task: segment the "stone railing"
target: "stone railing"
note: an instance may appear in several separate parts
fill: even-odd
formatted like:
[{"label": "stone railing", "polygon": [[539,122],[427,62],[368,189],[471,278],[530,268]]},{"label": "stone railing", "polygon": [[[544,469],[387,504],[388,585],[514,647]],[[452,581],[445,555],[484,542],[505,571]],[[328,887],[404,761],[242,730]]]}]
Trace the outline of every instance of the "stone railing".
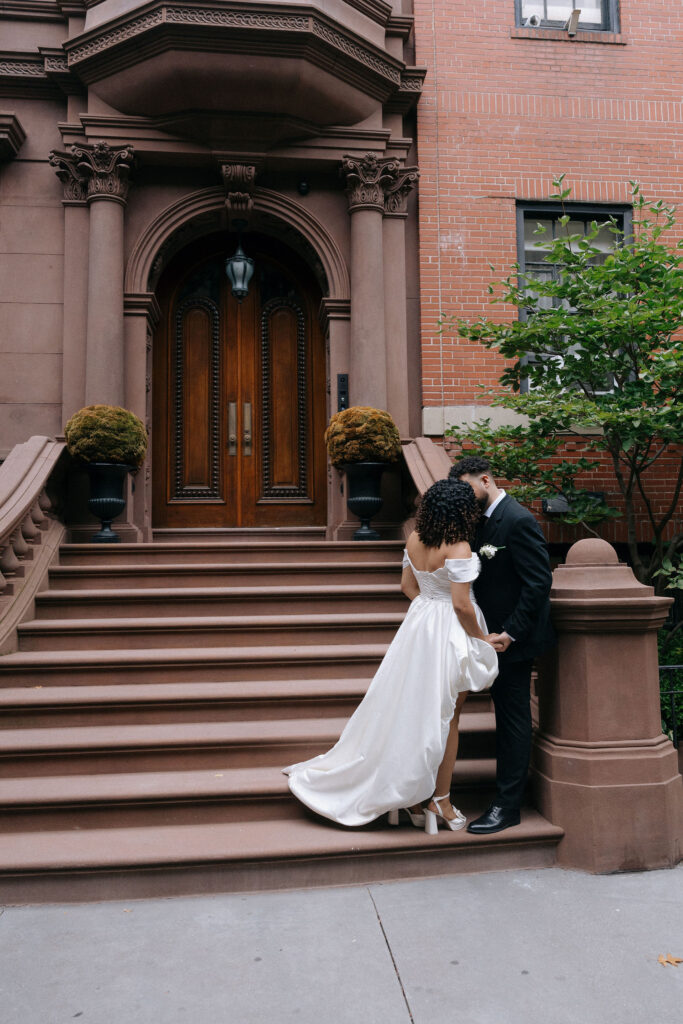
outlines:
[{"label": "stone railing", "polygon": [[64,536],[64,528],[53,509],[53,497],[59,487],[57,479],[65,453],[64,443],[47,437],[35,436],[13,448],[0,468],[0,650],[11,648],[15,627],[28,613],[35,594],[46,576],[47,568]]},{"label": "stone railing", "polygon": [[426,437],[418,437],[403,444],[402,450],[406,465],[417,491],[420,496],[435,482],[448,476],[452,463],[444,449]]},{"label": "stone railing", "polygon": [[415,526],[415,510],[421,497],[430,486],[438,480],[446,478],[451,467],[452,463],[444,449],[427,437],[419,437],[402,442],[402,455],[414,490],[407,495],[407,507],[412,502],[413,509],[405,508],[408,514],[403,523],[403,537],[407,538]]}]

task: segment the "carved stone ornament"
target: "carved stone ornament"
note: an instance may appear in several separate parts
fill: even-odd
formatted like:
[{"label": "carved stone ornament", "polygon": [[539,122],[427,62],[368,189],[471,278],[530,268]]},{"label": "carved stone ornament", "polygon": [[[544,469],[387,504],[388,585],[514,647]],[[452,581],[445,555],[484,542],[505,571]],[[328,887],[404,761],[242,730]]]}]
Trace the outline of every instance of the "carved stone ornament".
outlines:
[{"label": "carved stone ornament", "polygon": [[224,163],[220,168],[226,193],[226,206],[231,225],[236,219],[248,223],[254,204],[254,193],[256,186],[257,167],[253,165],[230,163]]},{"label": "carved stone ornament", "polygon": [[376,209],[383,212],[385,208],[385,192],[393,186],[401,169],[399,160],[392,158],[378,158],[369,153],[360,159],[349,156],[342,157],[342,172],[346,179],[346,188],[350,212],[361,209]]},{"label": "carved stone ornament", "polygon": [[106,198],[125,203],[127,198],[129,185],[129,175],[134,161],[134,149],[130,146],[110,147],[105,141],[92,145],[72,146],[71,151],[76,159],[77,171],[87,183],[87,197],[89,201],[96,198]]},{"label": "carved stone ornament", "polygon": [[68,63],[72,66],[86,61],[102,52],[164,26],[207,27],[261,32],[299,33],[319,38],[335,51],[335,60],[341,54],[398,87],[401,80],[400,63],[377,52],[375,47],[365,45],[361,39],[356,40],[349,32],[342,32],[313,14],[271,10],[244,10],[242,6],[221,0],[227,9],[221,9],[214,4],[205,6],[197,2],[176,5],[155,0],[154,8],[142,14],[123,19],[116,27],[93,31],[87,41],[75,43],[68,47]]},{"label": "carved stone ornament", "polygon": [[12,78],[16,79],[29,78],[34,78],[47,79],[42,60],[39,55],[31,55],[25,59],[21,59],[20,54],[15,58],[8,52],[3,52],[0,56],[0,78]]},{"label": "carved stone ornament", "polygon": [[396,179],[390,187],[385,191],[385,215],[390,216],[406,216],[408,196],[419,180],[420,174],[419,169],[414,166],[400,168]]},{"label": "carved stone ornament", "polygon": [[81,174],[78,167],[78,158],[74,154],[54,150],[50,152],[49,163],[54,168],[58,178],[63,184],[64,189],[63,200],[66,205],[85,205],[87,198],[87,183]]}]

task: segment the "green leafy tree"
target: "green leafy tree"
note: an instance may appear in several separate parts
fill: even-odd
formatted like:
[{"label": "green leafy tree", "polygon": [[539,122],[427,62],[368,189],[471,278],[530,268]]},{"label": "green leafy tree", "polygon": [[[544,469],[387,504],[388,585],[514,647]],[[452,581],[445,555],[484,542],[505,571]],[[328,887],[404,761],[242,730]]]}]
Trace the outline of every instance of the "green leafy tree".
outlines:
[{"label": "green leafy tree", "polygon": [[[516,306],[520,316],[500,322],[484,317],[472,322],[444,316],[440,328],[498,350],[508,362],[499,379],[502,390],[489,391],[491,404],[514,412],[517,425],[500,427],[487,418],[470,427],[452,427],[446,432],[463,450],[475,450],[489,458],[496,472],[513,483],[512,492],[526,504],[555,494],[566,499],[567,511],[558,518],[567,524],[582,524],[590,532],[609,517],[625,514],[630,560],[639,580],[665,588],[669,574],[655,575],[669,563],[675,573],[683,546],[683,526],[680,505],[683,478],[683,344],[678,336],[683,328],[683,241],[667,244],[663,235],[675,225],[675,207],[645,200],[637,183],[632,182],[633,230],[627,237],[614,216],[602,223],[592,222],[586,235],[570,234],[567,204],[571,194],[562,176],[554,180],[554,199],[563,203],[557,238],[544,240],[541,224],[536,231],[553,274],[541,278],[523,274],[518,263],[497,287],[489,286],[492,302]],[[585,476],[606,460],[623,501],[623,511],[592,495]],[[674,462],[676,476],[664,507],[654,501],[652,486],[666,454],[668,467]],[[614,235],[614,249],[608,256],[595,242],[607,230]],[[637,536],[638,504],[645,510],[650,536]],[[639,542],[651,542],[651,556],[644,556]],[[567,441],[577,441],[576,452],[568,450]]]}]

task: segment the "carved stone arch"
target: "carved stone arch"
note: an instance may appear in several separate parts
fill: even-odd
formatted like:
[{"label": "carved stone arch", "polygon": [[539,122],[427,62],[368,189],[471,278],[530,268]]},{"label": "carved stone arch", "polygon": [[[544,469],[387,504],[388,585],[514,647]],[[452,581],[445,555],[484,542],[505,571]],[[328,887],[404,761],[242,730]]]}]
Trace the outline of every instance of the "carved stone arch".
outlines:
[{"label": "carved stone arch", "polygon": [[[225,220],[225,194],[222,188],[208,188],[183,197],[165,209],[143,230],[134,247],[127,264],[125,276],[125,292],[129,295],[153,292],[163,267],[178,250],[195,238],[218,229],[228,230]],[[300,253],[309,264],[318,263],[310,268],[325,280],[318,280],[326,298],[347,304],[350,300],[350,283],[347,265],[336,242],[322,223],[303,206],[291,198],[265,188],[256,188],[254,195],[254,214],[252,226],[258,230],[260,222],[266,231],[278,224],[287,230],[282,239],[290,242],[297,234],[302,242]]]}]

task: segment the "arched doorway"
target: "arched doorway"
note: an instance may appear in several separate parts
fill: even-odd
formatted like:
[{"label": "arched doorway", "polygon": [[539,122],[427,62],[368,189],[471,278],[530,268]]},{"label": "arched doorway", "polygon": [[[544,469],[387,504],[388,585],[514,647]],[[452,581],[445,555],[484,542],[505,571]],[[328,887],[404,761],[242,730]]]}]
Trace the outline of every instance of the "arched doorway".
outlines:
[{"label": "arched doorway", "polygon": [[237,238],[223,233],[201,238],[176,255],[163,274],[157,290],[161,314],[153,345],[153,519],[154,527],[199,528],[326,525],[326,465],[323,435],[326,420],[325,347],[318,319],[320,289],[305,263],[282,242],[250,232],[244,246],[256,264],[248,296],[240,303],[232,296],[224,269],[225,258],[235,250]]}]

